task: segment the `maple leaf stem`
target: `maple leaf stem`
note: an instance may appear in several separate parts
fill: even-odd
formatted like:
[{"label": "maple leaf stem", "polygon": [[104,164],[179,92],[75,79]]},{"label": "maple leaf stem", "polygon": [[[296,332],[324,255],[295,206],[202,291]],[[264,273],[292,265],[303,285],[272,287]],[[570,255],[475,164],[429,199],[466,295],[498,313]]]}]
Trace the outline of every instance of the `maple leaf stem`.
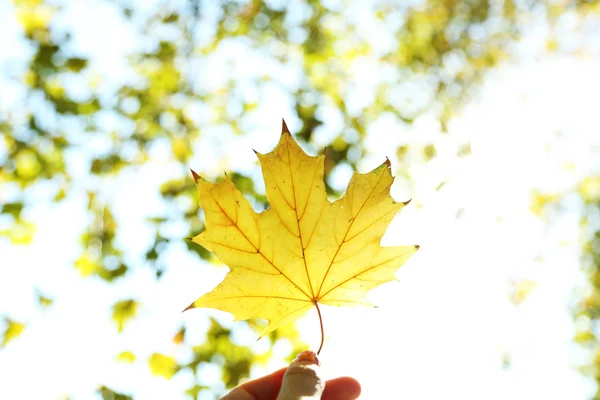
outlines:
[{"label": "maple leaf stem", "polygon": [[322,317],[318,304],[319,303],[315,301],[314,304],[316,308],[318,315],[320,324],[321,334],[321,339],[320,346],[317,352],[317,355],[319,355],[324,343],[324,331]]}]

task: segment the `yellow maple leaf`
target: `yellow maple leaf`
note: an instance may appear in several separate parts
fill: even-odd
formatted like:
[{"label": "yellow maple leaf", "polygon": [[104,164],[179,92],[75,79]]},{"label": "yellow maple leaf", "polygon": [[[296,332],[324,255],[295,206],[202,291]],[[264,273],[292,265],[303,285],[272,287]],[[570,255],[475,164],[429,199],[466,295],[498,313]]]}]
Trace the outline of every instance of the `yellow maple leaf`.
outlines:
[{"label": "yellow maple leaf", "polygon": [[261,165],[270,209],[259,214],[254,211],[248,201],[227,176],[222,183],[210,183],[192,171],[199,191],[199,204],[205,213],[205,231],[191,239],[214,254],[231,269],[223,281],[213,290],[199,298],[186,309],[204,307],[219,309],[233,314],[236,320],[261,318],[269,321],[262,336],[291,321],[314,306],[319,314],[322,336],[320,351],[323,343],[323,326],[318,305],[342,306],[349,305],[370,305],[365,294],[372,288],[395,279],[394,273],[420,246],[404,246],[380,247],[380,241],[392,219],[408,202],[395,202],[388,192],[393,181],[389,160],[367,174],[354,173],[344,197],[331,204],[327,198],[324,180],[324,155],[313,157],[306,155],[294,140],[283,121],[282,135],[276,148],[268,154],[257,154]]}]

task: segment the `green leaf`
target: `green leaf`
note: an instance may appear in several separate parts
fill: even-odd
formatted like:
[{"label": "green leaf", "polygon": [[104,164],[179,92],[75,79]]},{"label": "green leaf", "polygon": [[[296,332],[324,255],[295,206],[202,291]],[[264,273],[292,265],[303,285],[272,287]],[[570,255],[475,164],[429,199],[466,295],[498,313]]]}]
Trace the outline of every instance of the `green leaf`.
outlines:
[{"label": "green leaf", "polygon": [[4,332],[3,337],[2,343],[0,347],[6,346],[7,344],[21,335],[25,327],[25,324],[16,321],[9,318],[5,317],[5,322],[7,326]]},{"label": "green leaf", "polygon": [[52,305],[52,304],[54,300],[51,298],[47,297],[40,293],[37,293],[38,303],[42,308],[46,308]]},{"label": "green leaf", "polygon": [[80,273],[83,277],[87,277],[97,273],[103,268],[96,259],[96,258],[87,253],[84,253],[75,261],[74,266],[78,269]]},{"label": "green leaf", "polygon": [[22,210],[24,206],[22,202],[16,202],[12,203],[5,203],[4,205],[0,206],[0,213],[4,213],[12,215],[15,219],[18,219]]},{"label": "green leaf", "polygon": [[198,397],[199,393],[205,390],[210,389],[210,387],[196,384],[195,385],[186,390],[186,394],[190,395],[191,397],[195,399]]},{"label": "green leaf", "polygon": [[106,281],[110,282],[117,278],[123,276],[127,273],[128,269],[128,268],[125,264],[121,263],[120,263],[118,267],[114,269],[102,268],[101,268],[98,272],[99,277],[100,277]]},{"label": "green leaf", "polygon": [[129,363],[133,363],[135,360],[136,359],[135,354],[130,351],[123,351],[125,352],[121,352],[117,357],[117,361],[122,362]]},{"label": "green leaf", "polygon": [[103,400],[133,400],[133,397],[120,393],[114,391],[105,386],[101,386],[97,391],[102,397]]},{"label": "green leaf", "polygon": [[66,67],[71,71],[76,73],[81,71],[82,70],[87,66],[88,62],[88,60],[86,59],[74,57],[75,58],[69,58],[65,64],[65,68]]},{"label": "green leaf", "polygon": [[138,305],[137,301],[131,299],[119,301],[113,305],[112,319],[116,324],[120,333],[126,324],[137,314]]},{"label": "green leaf", "polygon": [[149,359],[149,366],[151,371],[153,375],[160,376],[169,379],[176,373],[178,369],[178,365],[176,360],[172,357],[163,354],[157,353],[153,353]]},{"label": "green leaf", "polygon": [[6,229],[0,230],[0,236],[7,236],[10,240],[13,245],[26,245],[30,244],[33,240],[36,229],[35,224],[25,221],[19,220],[14,224]]}]

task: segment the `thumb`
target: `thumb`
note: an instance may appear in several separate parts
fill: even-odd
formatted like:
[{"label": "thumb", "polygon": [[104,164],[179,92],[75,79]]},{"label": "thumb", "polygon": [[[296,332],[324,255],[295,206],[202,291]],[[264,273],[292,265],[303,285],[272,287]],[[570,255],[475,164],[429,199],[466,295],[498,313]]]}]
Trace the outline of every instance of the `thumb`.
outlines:
[{"label": "thumb", "polygon": [[297,357],[289,366],[285,373],[277,400],[320,400],[325,386],[325,382],[320,376],[320,368],[318,359],[315,353],[311,351],[303,351]]}]

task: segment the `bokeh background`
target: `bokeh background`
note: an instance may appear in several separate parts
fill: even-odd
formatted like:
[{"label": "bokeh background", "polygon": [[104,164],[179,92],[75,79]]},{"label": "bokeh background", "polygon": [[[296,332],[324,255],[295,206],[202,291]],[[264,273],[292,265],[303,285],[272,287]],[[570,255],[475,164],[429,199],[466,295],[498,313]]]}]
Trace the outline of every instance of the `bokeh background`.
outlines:
[{"label": "bokeh background", "polygon": [[180,311],[219,282],[228,269],[202,248],[184,239],[204,229],[190,167],[209,179],[220,179],[225,171],[259,211],[268,206],[254,150],[268,153],[278,141],[283,117],[302,147],[312,155],[326,148],[327,190],[332,201],[342,195],[354,169],[365,173],[389,157],[396,180],[391,193],[398,200],[414,199],[392,223],[383,244],[420,244],[422,249],[397,272],[398,280],[371,291],[377,309],[324,309],[326,339],[321,360],[326,376],[352,375],[363,384],[363,399],[541,399],[599,399],[600,249],[600,2],[591,0],[365,0],[203,0],[0,0],[0,399],[214,399],[245,378],[256,377],[285,365],[301,350],[318,347],[321,334],[314,313],[256,342],[263,321],[234,322],[229,314],[212,310]]}]

